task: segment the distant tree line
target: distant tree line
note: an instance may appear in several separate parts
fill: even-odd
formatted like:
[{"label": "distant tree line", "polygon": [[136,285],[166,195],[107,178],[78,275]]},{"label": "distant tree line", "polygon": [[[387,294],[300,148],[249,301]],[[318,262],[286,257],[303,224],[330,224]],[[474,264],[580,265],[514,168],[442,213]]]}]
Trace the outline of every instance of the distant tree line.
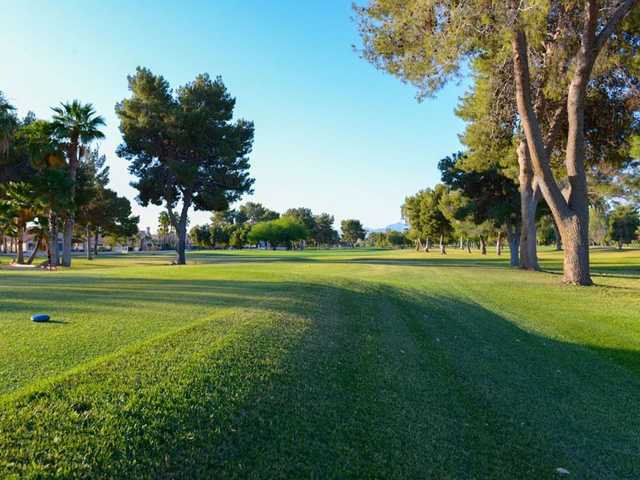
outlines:
[{"label": "distant tree line", "polygon": [[207,248],[242,248],[248,246],[262,246],[270,248],[302,249],[308,247],[354,246],[366,238],[366,231],[359,220],[342,220],[341,225],[342,236],[334,227],[335,217],[327,213],[314,214],[309,208],[291,208],[281,214],[255,202],[247,202],[236,209],[230,209],[214,212],[209,224],[195,226],[190,229],[189,235],[194,245]]},{"label": "distant tree line", "polygon": [[[496,253],[501,254],[504,240],[510,246],[511,266],[520,266],[521,216],[520,198],[516,181],[509,176],[506,170],[495,166],[483,169],[475,167],[468,156],[459,152],[440,160],[439,165],[442,182],[433,188],[424,189],[406,198],[401,208],[402,218],[410,225],[406,236],[414,242],[415,249],[428,252],[436,241],[441,253],[446,254],[447,245],[454,244],[469,251],[477,244],[482,254],[486,254],[488,241],[496,241]],[[590,221],[589,238],[590,244],[603,246],[613,244],[620,248],[638,239],[640,235],[640,217],[636,200],[628,196],[621,204],[619,190],[603,189],[593,191],[592,204],[589,208]],[[534,246],[554,244],[558,250],[562,249],[562,236],[546,204],[543,200],[536,210]]]}]

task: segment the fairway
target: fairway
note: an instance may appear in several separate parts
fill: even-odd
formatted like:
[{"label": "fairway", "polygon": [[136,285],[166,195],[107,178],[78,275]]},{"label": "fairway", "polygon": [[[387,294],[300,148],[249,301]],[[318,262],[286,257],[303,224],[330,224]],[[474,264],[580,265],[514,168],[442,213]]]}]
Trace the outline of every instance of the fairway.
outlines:
[{"label": "fairway", "polygon": [[[0,269],[0,476],[135,478],[555,478],[559,467],[569,471],[572,478],[639,478],[640,468],[640,251],[595,250],[592,254],[595,288],[560,286],[561,252],[540,251],[543,274],[507,269],[508,256],[468,254],[452,249],[447,256],[396,250],[337,249],[326,251],[192,251],[185,266],[169,266],[170,254],[104,256],[90,262],[77,260],[73,269],[53,272]],[[30,322],[30,315],[49,312],[53,321],[43,324]]]}]

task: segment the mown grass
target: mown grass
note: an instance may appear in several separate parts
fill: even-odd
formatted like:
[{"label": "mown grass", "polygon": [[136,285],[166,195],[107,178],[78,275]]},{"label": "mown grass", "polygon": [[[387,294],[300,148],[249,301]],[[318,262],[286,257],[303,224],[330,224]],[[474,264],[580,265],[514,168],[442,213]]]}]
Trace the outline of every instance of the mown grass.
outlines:
[{"label": "mown grass", "polygon": [[[638,478],[640,472],[640,251],[593,251],[596,288],[567,287],[560,284],[561,253],[541,251],[544,274],[506,269],[506,257],[470,255],[453,250],[447,256],[388,250],[307,251],[303,252],[194,252],[187,267],[167,266],[168,255],[132,255],[77,262],[72,270],[53,272],[0,270],[0,477],[187,478],[363,478],[554,478],[558,467],[566,468],[574,478]],[[28,320],[31,312],[50,312],[55,323],[35,324]]]}]

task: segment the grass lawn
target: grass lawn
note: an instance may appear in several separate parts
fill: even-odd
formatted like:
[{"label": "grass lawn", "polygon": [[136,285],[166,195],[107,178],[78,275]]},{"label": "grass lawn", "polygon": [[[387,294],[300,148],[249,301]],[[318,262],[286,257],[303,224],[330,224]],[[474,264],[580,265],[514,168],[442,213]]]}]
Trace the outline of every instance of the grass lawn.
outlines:
[{"label": "grass lawn", "polygon": [[[72,270],[53,272],[0,270],[0,477],[199,478],[556,478],[559,466],[568,470],[571,478],[640,478],[640,251],[594,250],[595,288],[560,286],[561,253],[542,251],[543,274],[507,269],[508,255],[470,255],[452,249],[445,258],[435,253],[363,250],[310,251],[300,252],[194,252],[185,267],[168,266],[168,255],[122,255],[77,262]],[[54,322],[33,324],[28,317],[37,311],[51,313]]]}]

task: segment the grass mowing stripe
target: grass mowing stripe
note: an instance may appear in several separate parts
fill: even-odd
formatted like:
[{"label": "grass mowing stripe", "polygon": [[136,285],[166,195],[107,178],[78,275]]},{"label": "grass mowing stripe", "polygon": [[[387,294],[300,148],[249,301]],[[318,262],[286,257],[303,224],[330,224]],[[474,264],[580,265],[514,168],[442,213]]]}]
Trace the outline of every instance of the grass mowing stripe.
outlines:
[{"label": "grass mowing stripe", "polygon": [[158,335],[135,342],[127,344],[118,350],[101,356],[93,357],[88,361],[77,365],[60,373],[35,381],[10,392],[0,395],[0,406],[6,402],[12,402],[21,397],[28,396],[33,393],[41,391],[58,383],[64,382],[67,377],[84,374],[99,366],[104,363],[112,362],[123,356],[133,355],[138,351],[157,343],[161,343],[173,336],[178,334],[183,331],[191,330],[198,327],[202,324],[223,319],[227,316],[231,316],[236,314],[239,310],[228,308],[230,309],[219,310],[212,314]]},{"label": "grass mowing stripe", "polygon": [[[564,466],[582,478],[633,478],[640,468],[639,434],[640,430],[640,415],[633,406],[640,400],[640,383],[639,378],[588,348],[539,336],[518,328],[512,322],[477,304],[460,301],[459,297],[431,297],[412,291],[417,306],[424,302],[427,313],[421,321],[415,316],[412,328],[417,337],[424,337],[446,357],[450,370],[450,384],[460,385],[457,397],[475,413],[470,417],[473,433],[477,441],[467,447],[477,462],[470,471],[483,472],[490,477],[521,475],[536,477],[552,471],[558,466]],[[511,458],[522,458],[516,471],[512,470]]]},{"label": "grass mowing stripe", "polygon": [[209,322],[177,332],[126,355],[120,355],[112,361],[99,364],[89,371],[69,376],[61,381],[17,398],[5,404],[0,416],[0,472],[4,475],[27,473],[36,475],[156,478],[159,474],[190,471],[197,475],[199,467],[206,464],[198,453],[206,452],[210,461],[226,461],[224,435],[242,415],[242,404],[278,371],[282,355],[297,342],[306,327],[304,323],[281,314],[250,311],[237,313],[232,320]]}]

